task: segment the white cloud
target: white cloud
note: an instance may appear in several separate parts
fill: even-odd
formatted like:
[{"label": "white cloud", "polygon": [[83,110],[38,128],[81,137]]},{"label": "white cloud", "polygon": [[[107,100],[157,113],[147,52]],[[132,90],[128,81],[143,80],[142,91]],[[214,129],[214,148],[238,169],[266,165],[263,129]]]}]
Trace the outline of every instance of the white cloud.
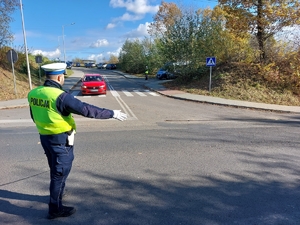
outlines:
[{"label": "white cloud", "polygon": [[42,55],[50,59],[57,58],[59,58],[61,54],[60,50],[58,49],[54,50],[56,51],[45,52],[47,51],[38,50],[34,50],[32,51],[32,55]]},{"label": "white cloud", "polygon": [[148,22],[144,23],[146,24],[140,24],[137,28],[137,29],[131,31],[124,35],[127,37],[130,38],[135,38],[147,36],[149,35],[147,31],[149,27],[150,23]]},{"label": "white cloud", "polygon": [[107,40],[105,39],[98,39],[98,40],[90,45],[91,48],[98,48],[103,46],[107,46],[109,44]]},{"label": "white cloud", "polygon": [[126,8],[127,11],[137,14],[155,13],[158,11],[159,5],[153,6],[152,6],[148,4],[148,0],[110,0],[110,5],[114,8]]},{"label": "white cloud", "polygon": [[124,13],[126,14],[122,14],[124,15],[115,19],[117,22],[118,20],[125,21],[134,21],[139,20],[143,18],[143,15],[135,15],[127,13]]},{"label": "white cloud", "polygon": [[115,27],[117,25],[113,23],[109,23],[106,27],[106,29],[111,29]]},{"label": "white cloud", "polygon": [[119,21],[134,21],[143,19],[145,14],[150,13],[154,14],[158,11],[159,7],[159,5],[151,6],[149,2],[149,0],[110,0],[110,5],[114,8],[126,8],[127,13],[125,13],[120,17],[116,18],[113,20],[114,22]]},{"label": "white cloud", "polygon": [[121,47],[119,48],[114,52],[108,52],[106,53],[110,56],[111,55],[117,56],[118,57],[121,50]]},{"label": "white cloud", "polygon": [[93,54],[89,56],[88,57],[89,60],[94,60],[97,62],[95,63],[102,62],[104,58],[104,56],[101,52],[101,54]]}]

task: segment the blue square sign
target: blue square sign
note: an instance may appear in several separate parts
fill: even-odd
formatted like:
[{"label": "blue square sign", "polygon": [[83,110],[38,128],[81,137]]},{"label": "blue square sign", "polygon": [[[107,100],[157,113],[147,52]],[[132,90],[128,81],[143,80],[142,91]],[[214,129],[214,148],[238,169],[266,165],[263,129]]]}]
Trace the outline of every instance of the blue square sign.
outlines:
[{"label": "blue square sign", "polygon": [[216,57],[207,57],[206,60],[206,66],[216,66]]}]

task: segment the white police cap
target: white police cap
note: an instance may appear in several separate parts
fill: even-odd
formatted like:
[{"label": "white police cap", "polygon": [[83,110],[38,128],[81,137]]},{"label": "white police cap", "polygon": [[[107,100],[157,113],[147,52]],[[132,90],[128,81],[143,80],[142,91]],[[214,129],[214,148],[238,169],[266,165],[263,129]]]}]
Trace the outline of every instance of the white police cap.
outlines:
[{"label": "white police cap", "polygon": [[46,75],[55,75],[64,74],[66,69],[66,63],[50,63],[52,64],[47,64],[40,67],[45,71]]}]

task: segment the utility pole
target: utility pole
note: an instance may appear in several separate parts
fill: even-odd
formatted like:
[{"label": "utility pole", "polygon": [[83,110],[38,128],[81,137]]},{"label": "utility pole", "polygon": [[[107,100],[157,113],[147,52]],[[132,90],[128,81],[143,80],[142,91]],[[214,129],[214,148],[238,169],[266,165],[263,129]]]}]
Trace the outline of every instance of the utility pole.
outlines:
[{"label": "utility pole", "polygon": [[27,63],[27,67],[28,77],[30,90],[32,90],[31,76],[30,72],[30,68],[28,56],[27,44],[26,39],[25,27],[23,13],[22,4],[22,0],[20,0],[20,8],[22,21],[23,33],[24,40],[25,50],[26,59]]}]

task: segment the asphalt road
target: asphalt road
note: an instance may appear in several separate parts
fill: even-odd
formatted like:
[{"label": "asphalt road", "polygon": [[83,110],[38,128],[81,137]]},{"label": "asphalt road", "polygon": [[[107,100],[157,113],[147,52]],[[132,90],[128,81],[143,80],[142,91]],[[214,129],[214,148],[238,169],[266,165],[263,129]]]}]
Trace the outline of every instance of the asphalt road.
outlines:
[{"label": "asphalt road", "polygon": [[[300,224],[299,151],[299,115],[250,110],[203,104],[178,100],[156,95],[144,89],[141,84],[105,70],[101,73],[106,77],[111,89],[106,96],[82,96],[75,88],[73,94],[82,100],[101,107],[124,110],[129,116],[128,121],[120,122],[112,119],[106,120],[94,120],[75,116],[78,127],[75,143],[75,158],[72,171],[67,182],[68,194],[65,199],[66,205],[75,205],[78,211],[73,216],[52,221],[46,220],[48,196],[49,170],[34,125],[30,120],[28,108],[0,110],[0,225],[1,224],[75,224],[104,225],[185,224],[189,225],[276,224]],[[87,68],[85,72],[95,71]],[[10,122],[1,123],[3,119]]]}]

